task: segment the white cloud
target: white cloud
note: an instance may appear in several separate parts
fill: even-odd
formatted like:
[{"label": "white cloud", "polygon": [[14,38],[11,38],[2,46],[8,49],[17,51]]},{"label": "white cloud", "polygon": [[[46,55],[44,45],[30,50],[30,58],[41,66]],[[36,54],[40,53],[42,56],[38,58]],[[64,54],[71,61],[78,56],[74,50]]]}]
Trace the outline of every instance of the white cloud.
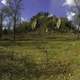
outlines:
[{"label": "white cloud", "polygon": [[[76,1],[75,3],[75,0],[66,0],[65,1],[63,5],[64,6],[68,6],[70,8],[74,8],[75,9],[76,7],[76,3],[79,5],[80,1],[79,3],[79,0],[76,0]],[[67,15],[66,13],[68,20],[73,21],[75,18],[77,11],[75,10],[75,12],[71,11],[67,11]]]},{"label": "white cloud", "polygon": [[24,17],[21,17],[21,21],[25,21]]},{"label": "white cloud", "polygon": [[71,6],[75,6],[76,5],[74,0],[65,0],[64,4],[62,5],[65,6],[66,5]]},{"label": "white cloud", "polygon": [[7,1],[6,0],[2,0],[1,3],[5,5],[7,5]]},{"label": "white cloud", "polygon": [[10,5],[8,3],[8,1],[12,1],[10,0],[2,0],[1,3],[6,6]]},{"label": "white cloud", "polygon": [[69,21],[72,21],[73,20],[75,15],[77,14],[73,12],[67,12],[67,17]]}]

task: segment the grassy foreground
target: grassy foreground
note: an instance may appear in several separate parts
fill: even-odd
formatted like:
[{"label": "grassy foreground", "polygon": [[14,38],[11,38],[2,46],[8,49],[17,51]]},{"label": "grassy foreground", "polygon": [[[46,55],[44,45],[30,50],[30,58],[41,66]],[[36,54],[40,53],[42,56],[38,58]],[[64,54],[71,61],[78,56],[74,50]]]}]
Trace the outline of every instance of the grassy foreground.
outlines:
[{"label": "grassy foreground", "polygon": [[77,40],[73,41],[56,41],[44,39],[45,40],[40,40],[36,41],[32,40],[26,41],[1,41],[0,44],[0,80],[79,80],[80,78],[80,41]]}]

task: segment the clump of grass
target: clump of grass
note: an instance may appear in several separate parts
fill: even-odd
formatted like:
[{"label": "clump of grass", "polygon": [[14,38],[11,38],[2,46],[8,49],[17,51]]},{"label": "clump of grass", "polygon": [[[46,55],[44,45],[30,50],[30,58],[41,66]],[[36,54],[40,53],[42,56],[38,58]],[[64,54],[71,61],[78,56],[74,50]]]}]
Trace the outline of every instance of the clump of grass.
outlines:
[{"label": "clump of grass", "polygon": [[34,78],[38,79],[42,76],[48,77],[52,75],[55,77],[56,76],[58,76],[62,74],[64,76],[70,76],[68,75],[72,74],[72,63],[69,61],[65,61],[55,60],[53,63],[49,61],[46,65],[46,61],[45,63],[38,64],[34,61],[32,56],[30,55],[21,56],[20,54],[14,53],[16,54],[12,53],[7,53],[5,54],[0,54],[0,79],[2,79],[6,78],[11,80],[15,79],[16,80],[24,78],[24,80],[28,79],[31,80],[29,79],[33,80],[31,79]]}]

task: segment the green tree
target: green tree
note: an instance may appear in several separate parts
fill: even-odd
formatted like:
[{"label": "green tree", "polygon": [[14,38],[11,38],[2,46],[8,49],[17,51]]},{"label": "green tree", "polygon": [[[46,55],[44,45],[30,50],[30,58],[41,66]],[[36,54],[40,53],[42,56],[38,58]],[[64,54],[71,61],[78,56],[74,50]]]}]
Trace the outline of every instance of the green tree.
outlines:
[{"label": "green tree", "polygon": [[50,16],[52,17],[48,17],[48,19],[46,23],[47,23],[47,25],[48,31],[52,32],[50,31],[54,32],[57,31],[57,17],[55,16]]},{"label": "green tree", "polygon": [[26,21],[21,23],[17,26],[19,27],[16,27],[16,32],[19,33],[24,33],[32,31],[31,24],[32,23]]},{"label": "green tree", "polygon": [[48,19],[49,13],[45,12],[41,12],[36,15],[34,16],[33,17],[31,20],[33,26],[31,27],[33,28],[40,33],[43,32],[47,32],[48,30],[48,25],[47,27],[48,23]]},{"label": "green tree", "polygon": [[67,20],[69,19],[65,18],[61,18],[61,24],[59,28],[59,31],[62,32],[72,32],[73,30],[73,28],[71,22]]}]

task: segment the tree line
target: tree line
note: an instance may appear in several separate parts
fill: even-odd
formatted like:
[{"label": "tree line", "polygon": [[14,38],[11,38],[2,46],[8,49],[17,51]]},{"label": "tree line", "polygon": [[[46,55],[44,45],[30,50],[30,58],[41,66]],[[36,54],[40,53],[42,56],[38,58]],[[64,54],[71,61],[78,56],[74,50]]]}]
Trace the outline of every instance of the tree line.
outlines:
[{"label": "tree line", "polygon": [[58,17],[54,15],[52,15],[47,12],[40,12],[38,13],[29,20],[31,21],[28,21],[24,20],[26,21],[21,21],[21,17],[22,1],[24,0],[7,0],[7,5],[4,5],[0,10],[0,38],[2,38],[2,35],[5,34],[12,34],[14,41],[15,39],[15,37],[16,33],[20,33],[33,32],[43,33],[54,32],[74,32],[72,33],[77,32],[79,33],[79,30],[77,29],[76,28],[72,23],[71,21],[67,21],[69,20],[65,17]]},{"label": "tree line", "polygon": [[32,17],[30,21],[29,22],[25,21],[20,24],[17,28],[16,31],[19,32],[33,32],[31,31],[36,32],[44,33],[45,31],[45,33],[48,32],[74,32],[76,29],[74,25],[69,21],[68,20],[66,17],[58,17],[54,15],[52,16],[47,12],[41,12]]}]

